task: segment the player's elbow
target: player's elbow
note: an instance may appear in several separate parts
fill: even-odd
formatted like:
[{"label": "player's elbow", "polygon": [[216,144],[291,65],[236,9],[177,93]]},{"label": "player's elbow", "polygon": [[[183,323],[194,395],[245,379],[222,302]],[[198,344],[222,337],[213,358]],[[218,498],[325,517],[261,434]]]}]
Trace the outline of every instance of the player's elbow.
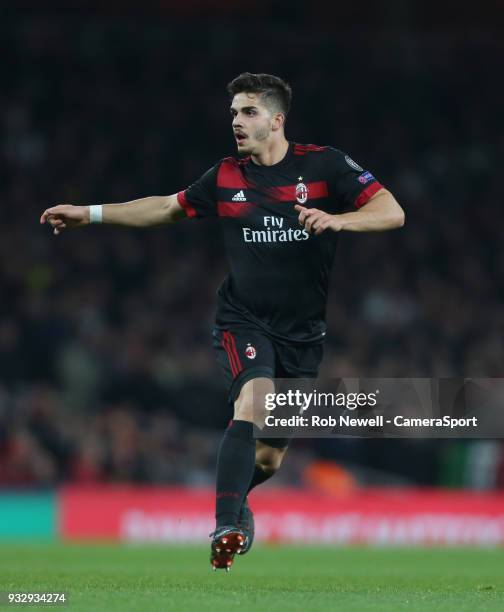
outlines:
[{"label": "player's elbow", "polygon": [[376,214],[380,221],[380,225],[382,230],[395,229],[404,226],[405,222],[405,215],[404,211],[391,192],[385,189],[381,189],[366,205],[370,211]]},{"label": "player's elbow", "polygon": [[405,223],[405,214],[403,209],[392,194],[388,191],[386,195],[388,199],[388,209],[390,224],[390,229],[394,229],[403,227]]},{"label": "player's elbow", "polygon": [[176,194],[172,195],[163,197],[161,208],[162,223],[167,224],[173,223],[183,216],[182,211],[177,199],[177,195]]},{"label": "player's elbow", "polygon": [[405,214],[403,209],[398,205],[398,209],[394,216],[394,228],[400,228],[404,226],[405,224]]}]

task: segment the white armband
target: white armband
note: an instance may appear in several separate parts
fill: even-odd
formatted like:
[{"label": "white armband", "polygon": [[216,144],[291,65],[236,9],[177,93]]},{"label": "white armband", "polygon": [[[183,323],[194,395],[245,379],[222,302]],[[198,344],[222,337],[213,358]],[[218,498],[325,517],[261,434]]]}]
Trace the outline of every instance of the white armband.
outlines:
[{"label": "white armband", "polygon": [[91,224],[96,223],[102,223],[103,211],[103,206],[101,205],[90,205],[89,208],[89,220]]}]

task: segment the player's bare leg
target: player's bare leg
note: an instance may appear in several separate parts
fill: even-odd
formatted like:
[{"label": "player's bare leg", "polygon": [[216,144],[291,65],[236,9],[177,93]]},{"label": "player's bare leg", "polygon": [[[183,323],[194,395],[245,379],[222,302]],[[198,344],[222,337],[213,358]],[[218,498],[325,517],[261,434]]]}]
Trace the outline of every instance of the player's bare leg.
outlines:
[{"label": "player's bare leg", "polygon": [[270,477],[274,475],[281,465],[288,447],[279,448],[273,447],[264,442],[257,440],[256,443],[256,448],[255,465]]}]

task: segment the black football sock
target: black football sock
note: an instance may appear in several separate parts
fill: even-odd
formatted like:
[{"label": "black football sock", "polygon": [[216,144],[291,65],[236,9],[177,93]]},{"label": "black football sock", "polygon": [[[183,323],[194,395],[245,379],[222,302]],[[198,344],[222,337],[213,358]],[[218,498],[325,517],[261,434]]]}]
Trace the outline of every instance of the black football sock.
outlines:
[{"label": "black football sock", "polygon": [[217,528],[226,525],[236,525],[241,507],[253,475],[255,463],[255,440],[253,436],[253,423],[234,419],[226,430],[220,446],[217,464],[216,495],[216,514]]},{"label": "black football sock", "polygon": [[258,466],[256,464],[253,475],[247,491],[247,494],[255,487],[261,484],[271,478],[275,473],[275,471],[270,471],[266,472]]}]

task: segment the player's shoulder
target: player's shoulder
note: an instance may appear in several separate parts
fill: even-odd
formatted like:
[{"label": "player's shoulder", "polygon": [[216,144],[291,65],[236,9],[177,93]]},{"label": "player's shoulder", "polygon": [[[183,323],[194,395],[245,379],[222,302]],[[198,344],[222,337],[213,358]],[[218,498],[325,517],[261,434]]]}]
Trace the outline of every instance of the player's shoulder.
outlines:
[{"label": "player's shoulder", "polygon": [[326,145],[322,146],[316,145],[300,145],[294,144],[298,151],[297,155],[314,155],[328,163],[330,168],[334,171],[346,172],[350,170],[357,172],[363,172],[363,168],[356,162],[345,152],[331,145]]},{"label": "player's shoulder", "polygon": [[333,172],[337,171],[344,172],[348,170],[348,166],[355,169],[359,167],[346,153],[331,145],[325,145],[305,144],[293,143],[292,149],[294,156],[298,156],[299,159],[305,159],[311,163],[329,170]]},{"label": "player's shoulder", "polygon": [[207,170],[201,178],[201,180],[212,181],[218,181],[218,177],[222,172],[227,173],[233,173],[247,162],[249,158],[240,158],[232,156],[228,156],[220,159],[211,167]]},{"label": "player's shoulder", "polygon": [[324,145],[324,146],[313,144],[304,144],[293,142],[292,145],[292,154],[299,156],[304,156],[319,155],[327,152],[328,146]]},{"label": "player's shoulder", "polygon": [[250,156],[239,157],[237,156],[230,156],[223,158],[218,162],[217,166],[226,165],[226,166],[241,167],[247,164],[250,160]]},{"label": "player's shoulder", "polygon": [[348,159],[350,159],[344,152],[331,145],[302,144],[298,143],[293,143],[292,151],[295,156],[302,156],[323,161],[328,161],[333,164],[343,164],[348,163]]}]

